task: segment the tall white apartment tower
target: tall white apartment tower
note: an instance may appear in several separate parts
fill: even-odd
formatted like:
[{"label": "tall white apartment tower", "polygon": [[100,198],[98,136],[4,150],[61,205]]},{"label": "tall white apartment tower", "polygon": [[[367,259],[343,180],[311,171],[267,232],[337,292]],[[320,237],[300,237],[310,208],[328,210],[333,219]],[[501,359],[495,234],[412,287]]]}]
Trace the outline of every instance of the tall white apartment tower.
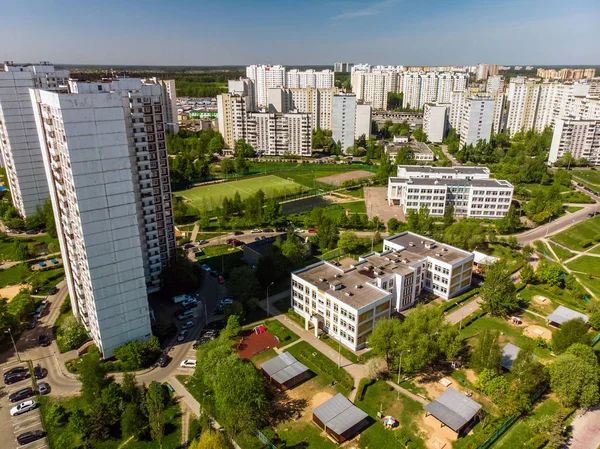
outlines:
[{"label": "tall white apartment tower", "polygon": [[42,206],[48,199],[49,195],[37,132],[35,127],[34,114],[28,88],[42,88],[53,91],[66,91],[69,72],[65,70],[57,70],[49,63],[16,66],[8,61],[4,66],[4,71],[0,71],[0,149],[5,165],[13,203],[19,214],[23,217],[35,214],[37,206]]},{"label": "tall white apartment tower", "polygon": [[162,83],[148,84],[137,78],[120,78],[109,82],[70,82],[71,93],[105,95],[109,92],[116,92],[120,93],[127,108],[126,128],[130,137],[131,152],[137,173],[136,178],[139,184],[140,200],[138,213],[143,246],[144,267],[147,281],[148,293],[160,290],[160,276],[162,269],[166,268],[174,254],[176,246],[172,200],[165,135],[167,106],[170,102]]},{"label": "tall white apartment tower", "polygon": [[448,113],[450,108],[450,104],[437,104],[427,103],[424,107],[423,130],[427,135],[430,142],[437,143],[442,142],[446,135],[448,128]]},{"label": "tall white apartment tower", "polygon": [[139,181],[127,123],[130,119],[129,104],[120,92],[98,94],[64,94],[31,89],[31,102],[36,106],[35,121],[48,183],[73,311],[83,323],[105,358],[111,357],[116,348],[132,340],[146,340],[151,334],[151,330],[144,264],[144,244],[139,225],[140,214]]},{"label": "tall white apartment tower", "polygon": [[472,97],[466,99],[464,105],[460,131],[460,146],[475,144],[481,140],[489,141],[493,127],[494,109],[495,103],[493,99],[486,97]]},{"label": "tall white apartment tower", "polygon": [[330,70],[316,71],[311,69],[304,71],[294,69],[287,72],[286,77],[286,87],[291,88],[304,88],[309,87],[323,89],[330,89],[334,87],[334,73]]},{"label": "tall white apartment tower", "polygon": [[268,104],[267,99],[268,89],[276,87],[286,87],[286,68],[278,65],[273,66],[259,65],[252,65],[247,67],[246,72],[247,77],[253,82],[255,87],[254,92],[255,105],[258,107],[266,107]]},{"label": "tall white apartment tower", "polygon": [[356,95],[335,95],[333,98],[333,109],[332,132],[332,137],[336,143],[341,142],[342,151],[345,152],[347,148],[354,145],[356,114]]}]

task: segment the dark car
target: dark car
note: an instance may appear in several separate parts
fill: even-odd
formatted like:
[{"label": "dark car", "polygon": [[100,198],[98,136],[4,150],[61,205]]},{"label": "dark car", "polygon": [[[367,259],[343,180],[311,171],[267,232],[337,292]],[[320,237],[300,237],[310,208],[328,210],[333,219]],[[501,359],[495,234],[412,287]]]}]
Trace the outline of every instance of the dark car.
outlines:
[{"label": "dark car", "polygon": [[34,316],[28,323],[27,328],[30,329],[34,329],[37,323],[37,320]]},{"label": "dark car", "polygon": [[45,335],[40,335],[38,339],[39,343],[40,346],[45,347],[49,346],[50,345],[50,341],[48,337]]},{"label": "dark car", "polygon": [[161,367],[166,367],[172,359],[171,358],[171,357],[166,354],[162,354],[158,361],[158,365]]},{"label": "dark car", "polygon": [[224,314],[224,307],[220,306],[213,311],[213,315],[220,315]]},{"label": "dark car", "polygon": [[57,287],[53,287],[49,289],[48,294],[51,295],[56,295],[54,294],[58,293],[59,289]]},{"label": "dark car", "polygon": [[29,373],[28,372],[25,372],[21,373],[15,373],[8,376],[4,376],[4,381],[6,385],[11,384],[22,381],[28,377],[29,377]]},{"label": "dark car", "polygon": [[209,274],[213,277],[217,277],[219,274],[216,270],[211,270]]},{"label": "dark car", "polygon": [[36,230],[27,230],[26,233],[28,235],[33,235],[38,233],[38,231]]},{"label": "dark car", "polygon": [[48,383],[44,382],[41,382],[37,385],[40,396],[41,395],[45,395],[50,393],[50,386]]},{"label": "dark car", "polygon": [[18,374],[27,373],[28,371],[28,369],[23,366],[17,366],[19,367],[15,367],[5,372],[4,375],[5,378],[14,374]]},{"label": "dark car", "polygon": [[36,430],[32,431],[29,431],[18,435],[16,439],[19,445],[25,445],[33,442],[38,440],[42,438],[44,438],[45,434],[42,430]]},{"label": "dark car", "polygon": [[286,228],[284,227],[278,227],[277,230],[279,232],[286,232]]},{"label": "dark car", "polygon": [[241,231],[235,231],[233,234],[237,236],[238,235],[242,235],[245,233]]},{"label": "dark car", "polygon": [[273,229],[269,228],[265,228],[261,231],[266,233],[270,232],[273,232]]},{"label": "dark car", "polygon": [[34,367],[34,376],[36,379],[40,379],[44,378],[47,374],[47,370],[43,369],[40,365],[38,365]]},{"label": "dark car", "polygon": [[34,391],[31,387],[27,387],[16,391],[16,392],[11,394],[9,397],[9,401],[14,403],[15,402],[21,401],[30,397],[34,395]]}]

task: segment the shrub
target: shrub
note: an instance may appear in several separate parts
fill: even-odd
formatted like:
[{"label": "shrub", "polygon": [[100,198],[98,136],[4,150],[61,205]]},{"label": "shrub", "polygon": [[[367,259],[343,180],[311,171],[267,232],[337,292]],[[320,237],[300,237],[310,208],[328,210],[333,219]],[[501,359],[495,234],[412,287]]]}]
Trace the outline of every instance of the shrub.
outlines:
[{"label": "shrub", "polygon": [[364,394],[367,387],[373,384],[374,380],[367,378],[362,378],[359,383],[357,391],[356,397],[358,401],[362,401],[364,398]]},{"label": "shrub", "polygon": [[594,312],[589,318],[589,323],[592,327],[595,330],[600,331],[600,312]]}]

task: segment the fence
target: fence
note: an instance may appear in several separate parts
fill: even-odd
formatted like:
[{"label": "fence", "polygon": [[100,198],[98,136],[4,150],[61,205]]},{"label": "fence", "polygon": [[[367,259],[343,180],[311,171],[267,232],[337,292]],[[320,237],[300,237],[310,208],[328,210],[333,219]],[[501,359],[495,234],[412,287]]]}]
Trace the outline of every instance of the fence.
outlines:
[{"label": "fence", "polygon": [[256,437],[270,449],[277,449],[277,447],[261,432],[257,429],[253,429],[253,432]]},{"label": "fence", "polygon": [[596,335],[592,342],[592,345],[590,346],[594,346],[600,339],[600,333]]},{"label": "fence", "polygon": [[[489,449],[510,427],[519,419],[521,415],[513,415],[504,422],[485,442],[478,447],[478,449]],[[542,388],[532,395],[530,399],[530,404],[532,405],[546,392],[549,387],[546,383]]]},{"label": "fence", "polygon": [[341,249],[337,249],[327,253],[320,256],[319,259],[326,261],[334,259],[338,257],[340,257],[346,254],[346,252],[345,251]]}]

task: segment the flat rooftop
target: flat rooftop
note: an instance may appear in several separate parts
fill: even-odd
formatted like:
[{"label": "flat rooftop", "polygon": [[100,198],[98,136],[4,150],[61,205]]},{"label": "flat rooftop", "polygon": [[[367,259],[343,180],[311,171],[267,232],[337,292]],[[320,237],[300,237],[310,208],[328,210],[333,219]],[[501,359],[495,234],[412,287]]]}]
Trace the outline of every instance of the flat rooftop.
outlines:
[{"label": "flat rooftop", "polygon": [[[461,185],[467,185],[477,187],[491,187],[489,188],[500,187],[510,188],[514,187],[507,181],[490,178],[491,179],[453,179],[431,178],[410,178],[410,179],[397,182],[405,182],[410,185],[421,186],[429,186],[442,185],[446,186]],[[404,179],[402,178],[391,178],[393,183],[395,179]]]},{"label": "flat rooftop", "polygon": [[[375,278],[366,275],[360,270],[352,266],[347,268],[337,267],[326,262],[316,265],[293,273],[301,279],[315,286],[320,290],[325,292],[356,310],[360,309],[382,299],[386,298],[389,294],[372,285],[367,283]],[[337,285],[339,289],[330,288]]]},{"label": "flat rooftop", "polygon": [[409,147],[416,154],[429,154],[433,155],[433,153],[429,146],[424,143],[420,142],[408,141],[410,142],[401,142],[391,143],[387,144],[385,148],[387,152],[392,153],[397,152],[400,148],[405,147]]},{"label": "flat rooftop", "polygon": [[445,175],[454,174],[460,174],[471,175],[480,174],[484,175],[489,174],[490,170],[486,167],[459,166],[449,167],[438,167],[419,165],[399,165],[398,168],[402,168],[408,173],[420,173]]},{"label": "flat rooftop", "polygon": [[474,256],[470,252],[459,249],[449,245],[443,244],[411,232],[405,232],[400,234],[386,238],[383,240],[405,248],[399,252],[400,257],[417,258],[430,257],[448,263],[453,264],[465,258]]}]

